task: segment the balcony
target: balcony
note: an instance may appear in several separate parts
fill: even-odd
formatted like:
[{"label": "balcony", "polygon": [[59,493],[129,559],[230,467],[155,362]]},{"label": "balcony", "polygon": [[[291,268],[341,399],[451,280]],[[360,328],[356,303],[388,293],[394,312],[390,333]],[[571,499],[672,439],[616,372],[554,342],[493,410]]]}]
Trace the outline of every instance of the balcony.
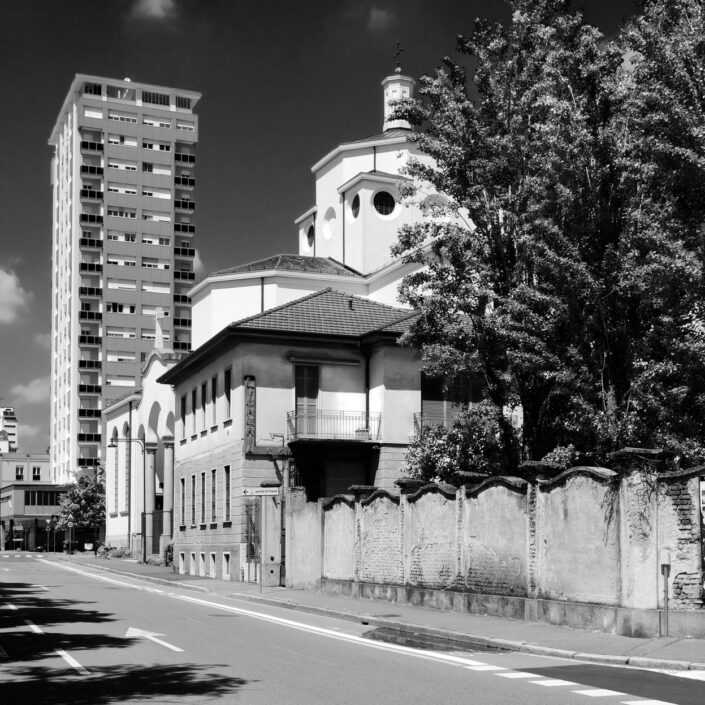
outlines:
[{"label": "balcony", "polygon": [[102,176],[104,173],[104,168],[99,166],[89,165],[81,165],[80,170],[81,175],[95,175]]},{"label": "balcony", "polygon": [[172,348],[175,350],[191,351],[191,342],[174,341],[172,344]]},{"label": "balcony", "polygon": [[173,318],[173,325],[176,327],[191,328],[192,324],[192,319],[184,318]]},{"label": "balcony", "polygon": [[99,239],[89,238],[85,238],[81,237],[79,241],[79,245],[81,248],[92,249],[103,249],[103,241]]},{"label": "balcony", "polygon": [[79,289],[79,297],[102,297],[103,293],[102,287],[94,287],[81,286]]},{"label": "balcony", "polygon": [[194,224],[187,223],[174,223],[174,233],[180,233],[195,234],[196,229]]},{"label": "balcony", "polygon": [[103,216],[99,214],[81,213],[80,216],[80,223],[99,224],[103,224]]},{"label": "balcony", "polygon": [[453,424],[462,414],[462,408],[448,410],[445,414],[422,412],[418,412],[414,414],[414,436],[419,438],[424,428],[441,426],[449,430]]},{"label": "balcony", "polygon": [[80,141],[80,150],[88,152],[104,152],[104,146],[102,143],[85,140]]},{"label": "balcony", "polygon": [[194,164],[196,159],[194,154],[189,154],[176,152],[174,155],[175,162],[179,163]]},{"label": "balcony", "polygon": [[191,177],[179,176],[174,176],[174,184],[177,186],[191,188],[195,187],[195,178]]},{"label": "balcony", "polygon": [[182,280],[191,281],[195,280],[195,273],[191,272],[176,270],[174,273],[174,280]]},{"label": "balcony", "polygon": [[101,461],[97,458],[82,458],[78,457],[77,462],[79,467],[98,467]]},{"label": "balcony", "polygon": [[99,360],[79,360],[79,369],[95,369],[100,370],[102,367],[102,362]]},{"label": "balcony", "polygon": [[173,299],[174,302],[177,303],[191,304],[191,299],[187,295],[181,294],[174,294]]},{"label": "balcony", "polygon": [[103,200],[104,192],[94,189],[80,189],[80,195],[81,199],[88,200]]},{"label": "balcony", "polygon": [[90,335],[79,335],[79,345],[90,346],[100,346],[102,343],[102,336]]},{"label": "balcony", "polygon": [[102,389],[101,385],[91,384],[78,384],[78,394],[102,394]]},{"label": "balcony", "polygon": [[349,411],[323,410],[308,412],[300,412],[292,411],[287,414],[287,441],[303,439],[332,440],[363,441],[378,441],[380,437],[381,414]]},{"label": "balcony", "polygon": [[184,257],[191,257],[189,258],[195,257],[195,249],[191,248],[181,247],[174,247],[174,252],[175,256]]},{"label": "balcony", "polygon": [[81,262],[79,267],[81,272],[92,272],[99,273],[103,271],[103,265],[99,263],[91,262]]},{"label": "balcony", "polygon": [[195,202],[188,200],[175,200],[174,205],[175,209],[185,210],[191,212],[195,210]]},{"label": "balcony", "polygon": [[84,442],[97,443],[101,442],[101,433],[78,433],[78,442],[80,443]]},{"label": "balcony", "polygon": [[101,418],[102,409],[82,408],[78,410],[78,418],[87,418],[91,419],[96,418]]},{"label": "balcony", "polygon": [[102,321],[102,313],[97,311],[92,311],[80,310],[79,313],[79,320],[84,321]]}]

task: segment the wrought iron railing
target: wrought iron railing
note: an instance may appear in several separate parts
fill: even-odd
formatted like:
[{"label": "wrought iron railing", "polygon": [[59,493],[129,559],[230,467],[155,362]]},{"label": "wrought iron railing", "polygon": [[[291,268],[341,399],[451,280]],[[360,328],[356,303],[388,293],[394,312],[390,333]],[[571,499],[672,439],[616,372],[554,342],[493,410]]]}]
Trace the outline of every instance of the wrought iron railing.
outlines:
[{"label": "wrought iron railing", "polygon": [[318,410],[309,412],[302,412],[292,411],[287,414],[287,436],[288,440],[307,438],[338,440],[376,441],[380,440],[381,414],[351,411],[335,410]]}]

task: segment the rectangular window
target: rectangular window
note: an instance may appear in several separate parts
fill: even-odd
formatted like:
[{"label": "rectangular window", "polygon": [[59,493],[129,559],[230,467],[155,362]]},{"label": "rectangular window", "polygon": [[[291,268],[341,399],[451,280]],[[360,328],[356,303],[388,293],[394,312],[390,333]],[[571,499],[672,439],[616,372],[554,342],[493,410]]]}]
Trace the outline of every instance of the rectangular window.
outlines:
[{"label": "rectangular window", "polygon": [[134,209],[130,209],[121,207],[112,206],[108,206],[107,213],[108,216],[123,218],[134,219],[136,218],[136,212]]},{"label": "rectangular window", "polygon": [[192,433],[195,434],[196,432],[196,422],[197,400],[197,389],[193,387],[191,394],[191,402],[192,424]]},{"label": "rectangular window", "polygon": [[32,477],[33,481],[40,481],[41,479],[41,468],[39,467],[33,467],[32,470]]},{"label": "rectangular window", "polygon": [[193,132],[195,131],[195,125],[192,121],[178,120],[177,121],[176,125],[178,130]]},{"label": "rectangular window", "polygon": [[225,402],[224,419],[231,419],[231,382],[232,372],[231,368],[227,368],[224,372],[224,394]]},{"label": "rectangular window", "polygon": [[217,375],[211,378],[211,424],[216,426],[217,420]]},{"label": "rectangular window", "polygon": [[[129,88],[122,86],[115,86],[107,85],[107,96],[114,99],[129,101],[134,102],[136,99],[136,90],[133,88]],[[135,119],[130,121],[136,122],[136,116]]]},{"label": "rectangular window", "polygon": [[182,438],[186,438],[186,415],[187,401],[187,397],[185,394],[181,396],[180,405],[180,414],[182,429]]},{"label": "rectangular window", "polygon": [[180,109],[184,109],[191,110],[191,99],[187,97],[181,96],[176,96],[176,107]]},{"label": "rectangular window", "polygon": [[169,106],[169,95],[155,92],[151,92],[142,90],[142,102],[145,103],[165,106]]},{"label": "rectangular window", "polygon": [[103,119],[103,113],[102,109],[97,108],[90,106],[84,106],[84,117],[88,118]]},{"label": "rectangular window", "polygon": [[205,525],[206,521],[206,473],[202,471],[201,475],[201,479],[200,508],[200,523]]},{"label": "rectangular window", "polygon": [[206,417],[207,395],[207,383],[203,382],[201,386],[201,428],[204,429],[206,428]]},{"label": "rectangular window", "polygon": [[171,128],[171,122],[163,118],[153,116],[143,115],[143,124],[148,126],[160,128]]},{"label": "rectangular window", "polygon": [[102,92],[101,90],[102,88],[101,84],[91,83],[85,82],[83,88],[83,93],[90,95],[96,95],[100,96]]},{"label": "rectangular window", "polygon": [[211,522],[213,523],[217,521],[216,490],[216,469],[212,469],[211,474]]},{"label": "rectangular window", "polygon": [[230,521],[231,504],[230,503],[231,485],[230,466],[226,465],[224,468],[224,487],[223,491],[224,503],[224,521]]},{"label": "rectangular window", "polygon": [[186,517],[185,508],[185,478],[181,478],[180,481],[180,525],[183,526],[185,525],[185,515]]},{"label": "rectangular window", "polygon": [[24,478],[24,467],[22,466],[16,466],[16,480],[23,480]]},{"label": "rectangular window", "polygon": [[108,161],[108,168],[120,170],[137,171],[137,166],[136,162],[121,160],[110,158]]},{"label": "rectangular window", "polygon": [[191,479],[191,525],[195,527],[196,521],[196,476],[192,474]]},{"label": "rectangular window", "polygon": [[108,188],[108,192],[121,194],[124,195],[136,195],[137,193],[136,187],[133,185],[129,185],[114,183],[108,183],[107,190]]}]

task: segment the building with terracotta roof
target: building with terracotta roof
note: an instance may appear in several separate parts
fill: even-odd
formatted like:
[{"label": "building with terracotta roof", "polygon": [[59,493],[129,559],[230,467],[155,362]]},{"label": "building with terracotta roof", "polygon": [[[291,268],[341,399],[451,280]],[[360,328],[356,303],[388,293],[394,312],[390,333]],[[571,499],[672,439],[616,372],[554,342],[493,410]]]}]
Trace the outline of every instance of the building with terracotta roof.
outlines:
[{"label": "building with terracotta roof", "polygon": [[355,484],[391,487],[399,475],[405,449],[414,430],[414,414],[420,410],[420,360],[418,351],[397,344],[415,314],[409,311],[327,288],[296,300],[232,323],[165,372],[158,381],[172,386],[176,397],[174,485],[174,549],[181,571],[233,579],[260,579],[256,562],[260,526],[268,527],[263,554],[268,561],[264,583],[280,584],[281,558],[279,497],[266,497],[266,521],[260,521],[258,492],[263,484],[306,487],[309,501],[343,492]]}]

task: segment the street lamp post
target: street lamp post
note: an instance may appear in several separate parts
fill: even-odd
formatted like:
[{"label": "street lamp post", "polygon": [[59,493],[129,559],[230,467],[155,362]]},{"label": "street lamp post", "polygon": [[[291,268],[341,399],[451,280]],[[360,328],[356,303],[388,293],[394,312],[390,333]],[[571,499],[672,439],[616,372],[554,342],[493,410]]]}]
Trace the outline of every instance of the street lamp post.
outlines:
[{"label": "street lamp post", "polygon": [[[129,437],[131,438],[121,438],[113,439],[106,447],[113,449],[117,448],[117,442],[133,443],[137,443],[141,446],[142,456],[143,492],[143,513],[145,513],[145,530],[142,537],[142,558],[143,562],[146,562],[147,553],[146,552],[146,506],[147,508],[146,499],[146,475],[147,471],[146,464],[146,448],[145,443],[142,439]],[[117,473],[117,468],[115,470]]]}]

